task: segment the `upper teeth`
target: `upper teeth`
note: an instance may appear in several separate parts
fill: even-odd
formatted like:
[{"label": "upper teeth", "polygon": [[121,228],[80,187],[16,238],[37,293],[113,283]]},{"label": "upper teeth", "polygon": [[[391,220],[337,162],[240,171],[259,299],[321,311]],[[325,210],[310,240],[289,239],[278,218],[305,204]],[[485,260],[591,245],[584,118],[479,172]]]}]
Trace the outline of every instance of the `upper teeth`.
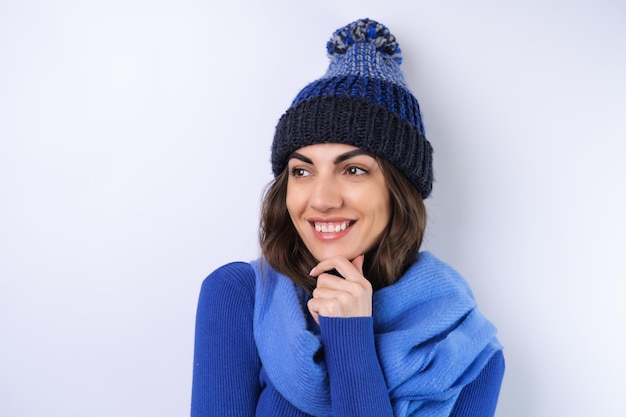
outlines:
[{"label": "upper teeth", "polygon": [[344,221],[346,222],[330,224],[332,223],[315,223],[315,228],[317,232],[327,233],[328,232],[337,232],[345,230],[349,225],[349,221]]}]

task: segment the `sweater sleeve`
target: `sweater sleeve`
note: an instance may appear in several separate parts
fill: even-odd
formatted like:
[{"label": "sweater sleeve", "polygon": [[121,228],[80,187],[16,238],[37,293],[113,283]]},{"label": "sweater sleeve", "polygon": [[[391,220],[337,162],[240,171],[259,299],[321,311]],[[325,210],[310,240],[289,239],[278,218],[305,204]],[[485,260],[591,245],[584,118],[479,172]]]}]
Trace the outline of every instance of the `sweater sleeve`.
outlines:
[{"label": "sweater sleeve", "polygon": [[393,416],[393,412],[385,381],[376,351],[373,327],[373,319],[369,317],[345,318],[336,318],[320,317],[320,326],[325,358],[329,376],[333,415],[338,417],[353,416],[367,417],[372,416],[380,417]]},{"label": "sweater sleeve", "polygon": [[260,390],[259,373],[261,365],[257,354],[253,336],[252,321],[254,305],[254,274],[249,264],[241,263],[232,263],[219,268],[203,281],[199,297],[196,320],[191,410],[191,417],[226,416],[254,416]]},{"label": "sweater sleeve", "polygon": [[450,417],[492,417],[494,416],[504,372],[505,364],[502,351],[498,351],[492,357],[475,380],[463,388],[457,400]]}]

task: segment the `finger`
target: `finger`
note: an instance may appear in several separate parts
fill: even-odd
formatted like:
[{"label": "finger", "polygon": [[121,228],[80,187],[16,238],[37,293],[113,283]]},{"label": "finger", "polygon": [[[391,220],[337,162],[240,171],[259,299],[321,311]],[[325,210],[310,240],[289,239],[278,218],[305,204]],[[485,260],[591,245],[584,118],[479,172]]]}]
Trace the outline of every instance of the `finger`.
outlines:
[{"label": "finger", "polygon": [[365,278],[360,278],[360,281],[352,281],[347,279],[343,279],[327,274],[321,274],[317,280],[317,285],[311,295],[316,299],[337,300],[342,303],[355,304],[359,304],[361,299],[371,297],[372,292],[371,285]]},{"label": "finger", "polygon": [[333,259],[335,269],[337,270],[346,281],[351,282],[359,283],[361,285],[368,281],[364,276],[363,273],[364,255],[359,255],[351,261],[349,261],[345,258]]},{"label": "finger", "polygon": [[319,313],[317,303],[312,297],[307,303],[307,307],[311,315],[315,322],[319,325]]},{"label": "finger", "polygon": [[351,263],[357,270],[362,277],[363,275],[364,255],[360,255],[353,259]]},{"label": "finger", "polygon": [[[316,299],[340,299],[352,293],[350,291],[351,288],[338,288],[325,285],[319,285],[312,291],[312,297]],[[346,281],[342,280],[344,283]]]},{"label": "finger", "polygon": [[311,315],[315,318],[319,319],[320,316],[329,317],[351,317],[361,315],[367,315],[365,314],[360,314],[359,306],[354,302],[354,298],[347,293],[338,293],[336,298],[313,298],[309,300],[308,304],[310,307],[310,311],[314,311]]},{"label": "finger", "polygon": [[315,286],[317,288],[331,288],[336,290],[340,290],[346,287],[346,280],[335,275],[324,272],[317,277],[317,282]]},{"label": "finger", "polygon": [[310,276],[318,276],[324,273],[329,273],[333,274],[335,269],[341,276],[345,278],[345,274],[354,270],[354,265],[346,258],[342,256],[336,256],[331,258],[326,259],[318,263],[310,272]]},{"label": "finger", "polygon": [[317,287],[313,292],[313,297],[308,302],[308,306],[309,310],[313,316],[338,317],[350,317],[371,316],[371,300],[372,294],[370,290],[356,283],[341,280],[346,287],[348,287],[348,291],[331,289],[332,288]]}]

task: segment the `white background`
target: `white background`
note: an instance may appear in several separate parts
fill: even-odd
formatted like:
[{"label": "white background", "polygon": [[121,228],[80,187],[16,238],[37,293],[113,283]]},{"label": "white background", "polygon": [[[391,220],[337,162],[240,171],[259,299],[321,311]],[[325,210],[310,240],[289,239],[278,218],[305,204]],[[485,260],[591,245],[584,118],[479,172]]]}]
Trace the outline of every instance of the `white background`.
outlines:
[{"label": "white background", "polygon": [[623,416],[626,375],[624,354],[626,253],[626,46],[626,6],[620,0],[556,1],[264,1],[0,0],[0,417],[184,416],[189,414],[195,306],[202,279],[215,268],[229,261],[255,259],[259,200],[263,188],[270,179],[269,150],[275,124],[299,89],[326,70],[325,44],[333,30],[360,17],[371,17],[389,26],[402,45],[405,76],[421,104],[429,138],[435,149],[435,189],[428,203],[430,218],[426,247],[458,269],[474,288],[481,310],[497,324],[508,363],[497,413],[498,417]]}]

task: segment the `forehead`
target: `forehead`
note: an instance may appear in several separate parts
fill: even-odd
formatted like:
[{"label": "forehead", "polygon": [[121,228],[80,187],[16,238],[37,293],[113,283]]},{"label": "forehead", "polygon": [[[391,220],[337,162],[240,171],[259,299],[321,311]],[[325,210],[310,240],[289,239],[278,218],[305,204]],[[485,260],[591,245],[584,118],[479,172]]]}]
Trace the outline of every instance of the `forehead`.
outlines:
[{"label": "forehead", "polygon": [[342,152],[358,149],[357,147],[352,145],[339,143],[319,143],[302,147],[296,150],[297,152],[304,151],[329,150],[328,151],[332,150],[336,150]]},{"label": "forehead", "polygon": [[359,148],[352,145],[343,144],[337,143],[323,143],[321,144],[316,144],[303,147],[299,148],[294,152],[296,153],[310,157],[333,157],[358,150]]}]

